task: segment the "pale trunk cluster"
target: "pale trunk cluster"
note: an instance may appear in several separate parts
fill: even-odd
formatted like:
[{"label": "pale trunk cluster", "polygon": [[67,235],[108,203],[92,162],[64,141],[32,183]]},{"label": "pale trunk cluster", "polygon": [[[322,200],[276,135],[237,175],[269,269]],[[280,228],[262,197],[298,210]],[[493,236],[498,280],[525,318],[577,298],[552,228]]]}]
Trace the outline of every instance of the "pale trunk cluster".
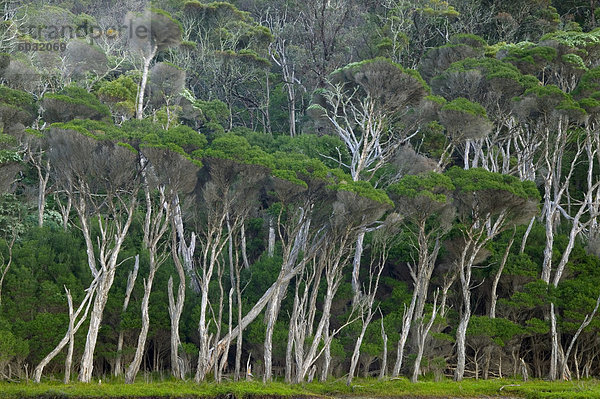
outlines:
[{"label": "pale trunk cluster", "polygon": [[[70,310],[69,315],[70,320],[68,329],[65,335],[54,349],[40,361],[34,370],[33,379],[36,383],[40,382],[44,367],[67,345],[68,342],[70,346],[75,334],[87,318],[89,311],[97,286],[98,279],[96,277],[86,290],[86,295],[76,310],[72,312],[72,299],[68,301],[71,302],[69,305]],[[69,347],[69,352],[71,352]]]},{"label": "pale trunk cluster", "polygon": [[459,323],[456,334],[456,342],[457,364],[454,376],[455,381],[462,381],[464,376],[466,360],[466,333],[471,316],[471,292],[472,286],[471,282],[472,274],[472,270],[476,257],[489,241],[493,239],[501,230],[506,220],[506,211],[502,211],[493,221],[489,214],[483,218],[479,218],[476,214],[471,226],[463,231],[465,242],[459,258],[456,262],[456,266],[460,282],[462,301]]},{"label": "pale trunk cluster", "polygon": [[119,264],[118,257],[122,246],[132,221],[136,205],[135,197],[133,194],[129,200],[118,198],[124,208],[121,212],[116,210],[112,201],[108,201],[114,217],[114,221],[98,216],[98,223],[100,230],[100,234],[98,238],[100,270],[96,269],[89,219],[84,199],[75,202],[75,208],[79,216],[87,248],[88,260],[94,276],[98,278],[97,292],[90,317],[90,322],[85,346],[81,361],[79,377],[80,382],[91,382],[93,366],[93,357],[99,330],[105,306],[108,299],[108,294],[113,283],[116,270]]},{"label": "pale trunk cluster", "polygon": [[[136,255],[134,266],[133,270],[129,272],[126,289],[125,296],[122,309],[122,314],[125,314],[129,304],[130,299],[132,294],[139,269],[139,255]],[[124,341],[124,333],[122,329],[119,332],[117,344],[117,356],[115,362],[114,371],[114,375],[117,376],[121,375],[123,370],[122,360],[123,358],[122,353]]]},{"label": "pale trunk cluster", "polygon": [[134,357],[125,374],[125,383],[133,383],[140,367],[145,349],[147,335],[150,327],[149,310],[149,301],[153,283],[156,272],[163,262],[167,259],[166,248],[166,243],[160,243],[169,226],[171,209],[171,203],[165,195],[165,187],[161,186],[158,190],[158,200],[156,204],[153,203],[150,191],[148,184],[144,184],[144,189],[146,201],[146,215],[144,229],[144,244],[148,250],[149,254],[149,273],[147,279],[144,279],[144,294],[142,298],[141,308],[142,320],[141,330],[138,336],[138,341]]}]

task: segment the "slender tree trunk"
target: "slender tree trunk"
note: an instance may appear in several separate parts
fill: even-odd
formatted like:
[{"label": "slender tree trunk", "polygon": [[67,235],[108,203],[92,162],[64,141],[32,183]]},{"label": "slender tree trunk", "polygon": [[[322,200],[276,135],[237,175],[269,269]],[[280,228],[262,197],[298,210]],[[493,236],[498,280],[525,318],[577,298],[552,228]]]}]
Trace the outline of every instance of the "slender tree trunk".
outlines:
[{"label": "slender tree trunk", "polygon": [[269,216],[269,225],[268,246],[268,254],[269,258],[274,256],[275,245],[275,241],[276,237],[275,232],[274,220],[273,216]]},{"label": "slender tree trunk", "polygon": [[[133,270],[129,273],[127,283],[126,291],[123,305],[122,310],[122,315],[126,312],[135,283],[137,278],[137,274],[139,269],[139,255],[136,255],[135,262]],[[115,363],[114,375],[117,376],[121,375],[122,371],[122,353],[124,341],[124,334],[121,328],[119,332],[117,347],[117,355]]]},{"label": "slender tree trunk", "polygon": [[360,353],[360,348],[362,344],[366,330],[371,320],[373,315],[372,308],[372,302],[367,305],[367,315],[363,318],[363,322],[362,326],[361,331],[356,341],[351,359],[350,367],[346,383],[347,386],[350,386],[355,375],[358,364]]},{"label": "slender tree trunk", "polygon": [[361,296],[361,290],[359,278],[360,274],[360,269],[363,250],[363,244],[365,235],[365,231],[360,231],[357,237],[353,262],[352,277],[353,303],[356,307]]},{"label": "slender tree trunk", "polygon": [[49,172],[50,168],[50,162],[46,160],[45,164],[45,168],[47,172],[44,176],[41,165],[37,163],[35,164],[38,174],[38,226],[41,227],[43,226],[46,201],[46,197],[47,185],[49,180],[50,174]]},{"label": "slender tree trunk", "polygon": [[418,293],[417,292],[417,287],[415,286],[412,297],[411,302],[408,308],[405,307],[405,311],[402,320],[402,331],[397,346],[397,353],[396,360],[392,374],[394,378],[398,377],[403,363],[404,348],[406,344],[408,337],[410,329],[411,324],[413,319],[413,314]]},{"label": "slender tree trunk", "polygon": [[136,118],[140,121],[143,117],[143,108],[144,98],[150,64],[155,56],[158,48],[154,45],[150,53],[147,57],[145,56],[142,57],[143,63],[142,75],[139,90],[137,99]]},{"label": "slender tree trunk", "polygon": [[507,261],[511,248],[513,244],[516,231],[514,231],[512,236],[508,244],[501,262],[492,282],[491,294],[491,300],[490,304],[489,317],[493,319],[495,318],[497,299],[497,289],[502,273]]},{"label": "slender tree trunk", "polygon": [[[115,239],[115,243],[112,249],[110,258],[107,263],[102,259],[102,271],[99,277],[97,292],[91,314],[87,337],[81,362],[79,381],[84,382],[90,382],[93,369],[93,357],[97,339],[105,306],[108,299],[108,295],[113,283],[118,259],[118,255],[133,218],[136,200],[133,198],[127,209],[127,218],[121,230]],[[92,242],[88,234],[85,241]],[[93,248],[88,248],[88,258],[90,249],[93,254]],[[87,216],[81,215],[81,220]]]},{"label": "slender tree trunk", "polygon": [[[243,336],[243,332],[240,328],[240,331],[236,340],[236,349],[235,368],[235,372],[234,377],[235,381],[239,381],[241,377],[241,366],[242,352]],[[242,318],[242,303],[240,283],[240,272],[239,267],[236,267],[235,274],[236,272],[236,289],[238,309],[237,315],[238,321],[238,326],[241,326]],[[228,335],[231,336],[231,330]]]},{"label": "slender tree trunk", "polygon": [[16,233],[13,232],[13,236],[9,243],[8,244],[8,261],[7,259],[5,266],[4,264],[0,264],[3,268],[2,267],[2,272],[0,276],[0,308],[1,310],[2,298],[2,289],[4,280],[12,264],[13,256],[13,249],[16,239]]},{"label": "slender tree trunk", "polygon": [[272,356],[273,338],[273,334],[279,310],[279,298],[281,290],[280,286],[270,302],[266,312],[266,328],[264,346],[264,369],[263,382],[272,382]]},{"label": "slender tree trunk", "polygon": [[[560,371],[560,375],[561,379],[566,379],[568,375],[567,370],[567,362],[574,345],[577,339],[583,330],[590,324],[598,309],[600,305],[600,295],[597,299],[595,307],[591,314],[587,315],[574,335],[564,356],[561,363]],[[577,375],[579,375],[578,366],[576,361]]]},{"label": "slender tree trunk", "polygon": [[[297,345],[303,345],[303,342],[295,342],[295,338],[298,334],[297,327],[297,321],[299,310],[299,295],[298,297],[299,281],[296,284],[293,306],[289,324],[287,345],[286,346],[286,364],[285,379],[286,383],[291,383],[292,381],[293,355],[294,343]],[[300,362],[296,362],[299,366],[300,366]],[[296,352],[298,353],[298,349]]]},{"label": "slender tree trunk", "polygon": [[457,366],[454,378],[457,381],[462,381],[465,371],[466,349],[466,332],[470,318],[470,291],[468,290],[463,291],[463,307],[462,312],[456,334],[457,362]]},{"label": "slender tree trunk", "polygon": [[244,267],[248,269],[250,268],[250,264],[247,255],[247,246],[246,242],[245,225],[243,222],[240,226],[241,242],[241,253]]},{"label": "slender tree trunk", "polygon": [[68,302],[69,314],[69,323],[67,332],[69,344],[68,350],[65,362],[65,368],[64,383],[67,384],[70,382],[70,375],[72,366],[72,362],[74,347],[74,337],[75,317],[73,307],[73,302],[71,294],[69,290],[65,287]]},{"label": "slender tree trunk", "polygon": [[332,340],[330,336],[329,329],[329,322],[324,331],[324,337],[325,345],[323,351],[323,362],[321,376],[320,381],[327,381],[331,364],[332,359],[331,352],[331,342]]},{"label": "slender tree trunk", "polygon": [[388,337],[385,331],[383,320],[383,316],[381,319],[381,332],[383,345],[383,349],[381,367],[379,379],[383,379],[386,377],[387,373],[387,368],[388,346]]},{"label": "slender tree trunk", "polygon": [[426,340],[435,320],[437,313],[437,301],[439,294],[439,289],[434,296],[434,300],[432,314],[430,319],[425,327],[423,325],[423,320],[420,320],[418,328],[419,330],[419,341],[417,347],[417,354],[414,365],[413,369],[413,373],[411,378],[411,382],[416,383],[420,374],[420,366],[422,359]]},{"label": "slender tree trunk", "polygon": [[[97,277],[90,285],[86,291],[86,295],[78,307],[74,314],[74,319],[78,318],[82,311],[84,311],[84,313],[74,326],[72,332],[73,336],[78,330],[87,318],[88,313],[91,305],[93,296],[95,293],[97,285]],[[39,383],[45,366],[69,343],[71,334],[69,330],[54,349],[40,361],[34,370],[33,377],[34,382]]]},{"label": "slender tree trunk", "polygon": [[134,383],[142,361],[142,357],[145,351],[147,335],[150,327],[149,310],[149,301],[155,274],[157,268],[155,255],[151,253],[150,256],[150,269],[148,279],[144,281],[144,293],[141,306],[142,320],[141,330],[138,336],[138,341],[134,357],[125,374],[125,383],[130,384]]},{"label": "slender tree trunk", "polygon": [[525,233],[522,239],[521,247],[520,248],[520,252],[521,254],[524,253],[527,241],[535,221],[535,216],[533,216],[530,221]]},{"label": "slender tree trunk", "polygon": [[185,379],[185,375],[186,371],[183,366],[183,362],[179,356],[180,336],[179,332],[180,320],[182,314],[185,297],[185,273],[183,265],[176,249],[177,247],[176,232],[172,221],[171,250],[174,263],[179,279],[179,281],[176,300],[173,294],[173,280],[172,275],[169,279],[168,284],[169,312],[171,327],[170,341],[171,351],[171,365],[172,375],[176,378],[181,379]]}]

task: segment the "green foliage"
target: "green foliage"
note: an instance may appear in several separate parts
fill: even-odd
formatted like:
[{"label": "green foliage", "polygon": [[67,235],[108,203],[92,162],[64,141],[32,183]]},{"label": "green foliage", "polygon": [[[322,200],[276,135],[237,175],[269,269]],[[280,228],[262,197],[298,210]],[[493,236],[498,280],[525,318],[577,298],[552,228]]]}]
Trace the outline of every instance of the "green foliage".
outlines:
[{"label": "green foliage", "polygon": [[471,317],[467,330],[467,337],[484,337],[489,339],[499,346],[505,346],[510,340],[523,333],[523,328],[507,319],[501,318],[490,318],[486,316],[477,316],[475,315]]},{"label": "green foliage", "polygon": [[203,154],[204,156],[228,159],[243,163],[250,164],[260,165],[272,168],[274,165],[272,157],[256,146],[251,146],[245,138],[229,133],[215,138],[209,148]]},{"label": "green foliage", "polygon": [[473,34],[461,33],[453,35],[450,39],[450,43],[455,44],[465,44],[475,48],[483,48],[488,45],[485,39],[480,36]]},{"label": "green foliage", "polygon": [[363,197],[368,198],[379,203],[384,204],[389,206],[393,206],[393,202],[388,197],[384,190],[378,189],[373,188],[370,182],[364,181],[355,181],[350,180],[346,181],[343,181],[335,185],[329,186],[338,190],[353,192]]},{"label": "green foliage", "polygon": [[486,80],[491,80],[500,79],[514,82],[521,86],[523,90],[537,86],[537,79],[531,76],[526,75],[522,75],[516,67],[512,65],[493,58],[475,59],[471,58],[465,60],[459,61],[451,65],[446,72],[438,77],[434,78],[434,81],[441,81],[445,79],[447,75],[459,73],[464,73],[468,71],[475,70],[481,71]]},{"label": "green foliage", "polygon": [[539,201],[540,195],[534,183],[529,181],[522,182],[517,178],[513,176],[490,172],[480,168],[475,168],[467,170],[457,167],[453,167],[446,172],[447,176],[451,178],[453,183],[459,191],[466,192],[475,192],[485,190],[491,190],[510,193],[523,199],[533,199]]},{"label": "green foliage", "polygon": [[454,188],[451,178],[445,175],[433,172],[423,175],[409,175],[404,177],[397,183],[390,185],[387,190],[392,195],[406,197],[412,200],[420,201],[420,196],[436,202],[446,203],[448,199],[444,192],[453,190]]},{"label": "green foliage", "polygon": [[487,114],[485,110],[480,104],[474,103],[464,98],[460,97],[447,103],[442,107],[442,111],[452,111],[468,113],[477,116],[487,118]]},{"label": "green foliage", "polygon": [[37,106],[34,97],[30,94],[19,90],[15,90],[5,86],[6,85],[0,85],[0,102],[20,108],[33,115],[37,115]]},{"label": "green foliage", "polygon": [[49,93],[45,94],[42,100],[42,104],[45,110],[44,115],[45,120],[50,123],[59,122],[67,122],[73,119],[87,119],[102,120],[111,115],[108,106],[102,104],[96,96],[83,88],[75,86],[68,86],[59,93]]}]

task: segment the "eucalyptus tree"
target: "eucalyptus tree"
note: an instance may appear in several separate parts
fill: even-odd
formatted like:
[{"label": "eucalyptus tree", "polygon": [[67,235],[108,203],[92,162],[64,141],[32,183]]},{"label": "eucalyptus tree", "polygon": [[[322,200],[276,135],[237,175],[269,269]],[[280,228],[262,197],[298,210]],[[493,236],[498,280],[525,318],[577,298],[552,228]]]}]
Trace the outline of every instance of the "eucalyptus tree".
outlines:
[{"label": "eucalyptus tree", "polygon": [[295,13],[293,9],[285,7],[281,10],[268,10],[265,17],[266,23],[273,35],[273,40],[269,46],[269,54],[273,63],[281,69],[282,80],[286,89],[289,132],[290,136],[296,136],[297,128],[297,97],[298,85],[306,91],[299,78],[298,72],[300,60],[299,61],[300,46],[294,41],[293,32],[293,27],[298,23],[301,16]]},{"label": "eucalyptus tree", "polygon": [[[1,174],[0,183],[0,195],[4,195],[13,192],[15,188],[15,183],[18,173],[21,169],[21,157],[14,147],[15,139],[10,136],[0,133],[0,170]],[[2,238],[6,241],[7,247],[7,256],[0,252],[0,306],[2,302],[2,287],[6,276],[13,262],[13,248],[18,235],[16,219],[12,218],[8,218],[8,231],[2,231]],[[14,224],[14,226],[9,225]]]},{"label": "eucalyptus tree", "polygon": [[141,14],[129,14],[126,16],[127,24],[131,32],[137,32],[129,38],[131,50],[140,56],[142,61],[141,78],[136,103],[136,119],[143,119],[144,99],[150,66],[152,62],[158,53],[171,47],[178,45],[181,41],[181,24],[164,11],[157,9],[150,9]]},{"label": "eucalyptus tree", "polygon": [[454,263],[458,273],[460,284],[461,302],[460,316],[456,334],[457,367],[454,377],[456,381],[461,381],[464,377],[466,354],[466,333],[471,314],[472,269],[477,257],[488,243],[506,228],[528,220],[538,211],[539,194],[533,182],[521,182],[515,177],[497,174],[480,169],[462,170],[454,166],[447,173],[455,187],[453,198],[457,211],[459,239],[462,243],[458,256]]},{"label": "eucalyptus tree", "polygon": [[[448,150],[450,153],[457,145],[464,145],[465,167],[481,167],[494,172],[508,174],[519,174],[521,179],[533,179],[535,170],[531,171],[539,140],[523,134],[515,117],[513,105],[513,98],[522,94],[525,90],[538,85],[539,81],[532,76],[524,75],[514,66],[506,62],[490,58],[475,59],[469,58],[454,63],[439,75],[430,80],[433,92],[452,102],[461,98],[468,100],[475,104],[468,107],[457,107],[462,103],[455,103],[449,116],[454,116],[462,109],[464,117],[469,113],[471,119],[479,115],[479,129],[473,129],[470,136],[465,136],[463,141],[454,143],[449,139]],[[518,161],[516,168],[510,164],[511,156],[516,156]],[[448,127],[460,132],[461,127],[457,124]],[[485,119],[489,119],[492,125],[486,124]]]},{"label": "eucalyptus tree", "polygon": [[[241,11],[229,2],[212,2],[186,1],[181,10],[182,17],[184,44],[179,51],[171,53],[174,61],[183,65],[189,71],[188,80],[193,93],[199,98],[210,100],[219,99],[227,104],[229,111],[229,130],[233,127],[234,119],[253,127],[261,125],[268,132],[269,113],[268,104],[269,94],[268,69],[271,65],[268,59],[268,47],[272,40],[272,36],[268,28],[254,21],[248,13]],[[250,120],[245,120],[243,115],[237,115],[249,111],[259,113],[259,117],[250,114]]]},{"label": "eucalyptus tree", "polygon": [[[332,305],[342,281],[344,269],[351,257],[357,234],[372,223],[380,219],[384,212],[390,207],[389,200],[378,192],[360,184],[347,182],[337,185],[335,196],[332,200],[332,210],[325,226],[327,237],[314,261],[307,263],[296,279],[293,313],[290,319],[290,327],[288,341],[288,353],[286,361],[286,379],[291,380],[292,362],[296,365],[296,374],[293,381],[298,383],[303,381],[317,360],[322,356],[323,360],[322,380],[327,378],[331,361],[331,344],[336,335],[349,323],[354,321],[355,314],[351,313],[350,318],[331,330]],[[321,309],[318,313],[317,302],[323,277],[325,280],[326,290]],[[354,218],[357,212],[366,216],[361,219]],[[381,270],[384,262],[380,262],[375,266]],[[294,349],[293,361],[291,352],[292,345]],[[360,348],[360,338],[355,345]],[[321,314],[317,323],[316,315]]]},{"label": "eucalyptus tree", "polygon": [[382,40],[380,46],[389,49],[390,57],[395,61],[411,67],[416,67],[421,59],[428,49],[448,43],[454,30],[455,22],[460,15],[453,5],[446,1],[428,0],[409,1],[405,0],[387,0],[382,2],[385,9],[381,23],[383,27],[381,31]]},{"label": "eucalyptus tree", "polygon": [[[144,280],[144,292],[141,304],[142,324],[134,357],[125,374],[125,383],[133,383],[140,367],[144,353],[148,332],[150,327],[149,304],[154,278],[158,269],[169,257],[168,249],[170,244],[167,233],[171,223],[171,216],[175,195],[179,193],[190,193],[195,187],[196,180],[194,174],[195,164],[176,151],[171,150],[167,147],[143,146],[141,149],[144,168],[142,175],[145,204],[145,213],[143,243],[149,253],[149,269],[148,276]],[[171,340],[179,338],[172,335]]]},{"label": "eucalyptus tree", "polygon": [[[149,98],[149,104],[151,104],[155,119],[159,120],[165,130],[167,130],[178,121],[178,113],[177,109],[185,88],[185,84],[186,72],[172,64],[163,62],[159,62],[152,67],[149,73],[149,82],[148,86]],[[160,119],[157,116],[159,109],[167,115]]]},{"label": "eucalyptus tree", "polygon": [[272,180],[273,201],[277,204],[276,234],[278,235],[281,246],[282,266],[276,282],[273,287],[274,292],[268,302],[265,313],[266,331],[264,345],[264,358],[265,372],[262,381],[272,381],[272,353],[274,328],[281,309],[281,305],[291,279],[305,268],[317,255],[326,238],[325,229],[332,201],[333,191],[327,188],[326,174],[328,169],[320,162],[311,160],[300,156],[291,156],[284,158],[278,158],[279,163],[277,167],[290,172],[282,173],[276,171],[275,175],[280,177]]},{"label": "eucalyptus tree", "polygon": [[[408,338],[410,330],[417,325],[422,318],[428,294],[429,285],[442,244],[443,237],[449,230],[454,217],[454,208],[451,195],[454,187],[450,178],[441,174],[431,172],[427,174],[405,176],[397,183],[390,185],[387,190],[395,205],[395,209],[403,218],[403,227],[410,232],[411,240],[411,248],[416,254],[414,263],[408,265],[413,285],[413,292],[410,303],[403,316],[401,333],[397,348],[397,359],[393,369],[392,376],[397,377],[401,371],[404,355],[404,348]],[[419,351],[423,349],[427,337],[424,330],[413,330],[414,340]],[[419,375],[419,364],[415,362],[413,375]]]},{"label": "eucalyptus tree", "polygon": [[[591,69],[582,76],[578,86],[573,93],[574,98],[578,99],[579,104],[586,112],[586,117],[583,125],[586,133],[584,144],[588,167],[586,179],[587,181],[587,192],[592,191],[595,181],[594,165],[600,165],[600,129],[598,129],[600,105],[597,99],[600,88],[600,69],[597,67]],[[588,248],[593,253],[600,254],[600,250],[598,246],[600,243],[599,215],[600,217],[600,190],[597,190],[592,196],[592,201],[588,204],[589,210],[590,225],[587,229]]]},{"label": "eucalyptus tree", "polygon": [[[394,156],[399,148],[417,134],[419,126],[419,118],[417,109],[426,96],[428,88],[417,72],[405,69],[383,58],[379,58],[348,65],[330,74],[330,84],[327,89],[316,92],[314,103],[309,110],[315,118],[323,120],[325,130],[332,129],[339,136],[346,146],[351,157],[350,163],[342,165],[349,170],[353,181],[368,180]],[[358,235],[355,256],[353,261],[352,282],[355,299],[360,297],[359,273],[364,237],[364,233]]]},{"label": "eucalyptus tree", "polygon": [[[588,212],[594,213],[593,205],[599,184],[593,173],[595,152],[592,135],[580,139],[576,126],[583,121],[594,122],[594,103],[588,101],[581,104],[593,114],[589,116],[571,96],[555,86],[547,86],[536,90],[532,89],[525,93],[521,101],[523,118],[531,124],[535,122],[543,135],[543,148],[540,157],[546,171],[543,175],[544,201],[542,216],[545,227],[545,244],[541,278],[546,283],[557,287],[562,277],[577,239],[593,222]],[[551,328],[550,336],[551,352],[549,377],[554,380],[559,377],[559,363],[562,355],[556,316],[555,304],[551,301],[548,316]],[[572,179],[585,153],[588,159],[586,178],[586,187],[581,193],[583,197],[575,207],[568,206],[566,210],[563,204],[573,202],[570,192],[573,183]],[[553,256],[556,230],[561,220],[562,214],[570,225],[567,231],[568,238],[566,247],[562,253],[559,261],[555,266]],[[585,85],[581,85],[582,94]]]},{"label": "eucalyptus tree", "polygon": [[72,198],[73,207],[78,215],[79,226],[85,240],[89,269],[97,285],[90,318],[87,338],[82,358],[79,379],[83,382],[90,382],[93,368],[93,356],[104,310],[117,268],[122,262],[119,255],[133,219],[137,204],[137,195],[140,188],[140,178],[138,156],[131,148],[117,144],[102,137],[90,137],[74,131],[54,128],[48,132],[48,156],[53,167],[54,178],[58,186],[65,190],[66,195]]},{"label": "eucalyptus tree", "polygon": [[430,49],[424,55],[420,60],[418,69],[422,77],[428,82],[433,78],[448,69],[454,63],[469,58],[477,59],[483,56],[487,43],[481,38],[475,35],[453,35],[448,44]]}]

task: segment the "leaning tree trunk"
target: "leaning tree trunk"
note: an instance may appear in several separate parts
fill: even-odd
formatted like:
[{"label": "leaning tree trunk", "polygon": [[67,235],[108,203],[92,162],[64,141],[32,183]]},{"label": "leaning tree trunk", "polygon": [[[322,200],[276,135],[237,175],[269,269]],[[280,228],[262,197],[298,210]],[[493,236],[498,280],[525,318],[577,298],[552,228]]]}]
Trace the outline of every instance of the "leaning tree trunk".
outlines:
[{"label": "leaning tree trunk", "polygon": [[86,295],[72,317],[76,320],[85,308],[84,314],[74,326],[72,330],[68,330],[65,335],[56,347],[45,357],[39,363],[34,370],[33,377],[34,382],[39,383],[45,366],[70,342],[71,335],[74,335],[78,330],[86,319],[91,305],[93,296],[96,289],[97,277],[90,285],[86,291],[87,291]]},{"label": "leaning tree trunk", "polygon": [[[482,246],[475,245],[471,242],[466,242],[463,250],[461,256],[458,273],[461,281],[462,307],[459,324],[457,329],[456,336],[457,366],[454,377],[455,381],[462,381],[464,376],[466,359],[466,332],[471,315],[471,305],[470,301],[471,295],[471,274],[473,262],[476,255]],[[471,256],[467,261],[467,254],[471,247]]]},{"label": "leaning tree trunk", "polygon": [[387,369],[388,347],[388,337],[385,331],[385,329],[383,321],[383,316],[381,319],[381,331],[383,346],[382,360],[380,374],[379,378],[382,379],[386,378],[387,373]]},{"label": "leaning tree trunk", "polygon": [[396,360],[392,374],[391,376],[395,378],[399,376],[403,361],[404,350],[407,340],[413,318],[413,315],[418,294],[417,289],[417,284],[415,286],[412,297],[411,302],[408,308],[405,307],[405,312],[403,316],[402,323],[402,331],[397,346],[397,353]]},{"label": "leaning tree trunk", "polygon": [[79,378],[80,382],[90,382],[93,369],[93,358],[104,309],[108,299],[108,294],[114,280],[115,268],[109,268],[101,277],[100,282],[90,317],[90,321],[83,355],[81,360],[81,364]]},{"label": "leaning tree trunk", "polygon": [[358,363],[360,354],[360,348],[366,332],[367,328],[371,321],[373,315],[372,308],[372,302],[369,298],[369,302],[370,302],[367,306],[367,315],[363,320],[363,324],[360,333],[354,346],[353,354],[352,354],[350,367],[346,383],[349,387],[350,386],[354,377]]}]

